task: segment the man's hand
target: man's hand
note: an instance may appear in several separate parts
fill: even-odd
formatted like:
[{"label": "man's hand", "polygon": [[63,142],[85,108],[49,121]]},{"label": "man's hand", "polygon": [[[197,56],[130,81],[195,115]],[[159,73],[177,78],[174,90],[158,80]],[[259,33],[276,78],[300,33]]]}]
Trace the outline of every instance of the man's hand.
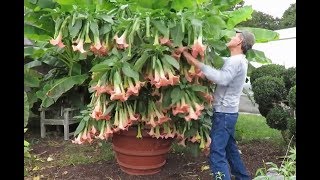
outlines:
[{"label": "man's hand", "polygon": [[175,54],[180,54],[185,51],[188,50],[188,47],[180,47],[176,49],[175,49],[174,53],[175,51]]},{"label": "man's hand", "polygon": [[200,68],[200,64],[201,65],[199,61],[196,59],[189,53],[185,51],[183,51],[183,54],[187,60],[187,62],[191,65],[193,65],[199,68]]}]

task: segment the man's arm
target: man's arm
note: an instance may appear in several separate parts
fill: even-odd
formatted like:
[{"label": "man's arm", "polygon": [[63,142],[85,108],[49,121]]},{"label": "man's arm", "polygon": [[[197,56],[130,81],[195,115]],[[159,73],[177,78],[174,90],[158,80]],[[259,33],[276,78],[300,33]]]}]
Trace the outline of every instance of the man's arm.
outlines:
[{"label": "man's arm", "polygon": [[198,68],[201,69],[204,74],[208,80],[215,82],[216,84],[223,85],[225,86],[229,84],[229,82],[233,79],[236,74],[238,70],[237,66],[236,66],[233,64],[226,66],[222,69],[220,70],[218,70],[210,66],[204,64],[200,62],[196,59],[189,53],[185,51],[183,51],[183,54],[186,58],[189,64],[193,65]]}]

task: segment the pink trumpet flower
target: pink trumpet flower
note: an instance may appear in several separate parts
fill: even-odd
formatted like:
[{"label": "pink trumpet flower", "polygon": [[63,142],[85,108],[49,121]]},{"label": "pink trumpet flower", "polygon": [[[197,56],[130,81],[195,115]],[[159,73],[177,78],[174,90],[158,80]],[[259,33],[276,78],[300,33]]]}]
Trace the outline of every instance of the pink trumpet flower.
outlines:
[{"label": "pink trumpet flower", "polygon": [[173,45],[170,39],[165,37],[160,37],[159,40],[161,45],[165,45],[170,47],[173,46]]},{"label": "pink trumpet flower", "polygon": [[60,31],[57,37],[55,38],[57,39],[52,39],[50,40],[50,44],[55,45],[56,45],[61,48],[65,47],[65,46],[62,41],[62,32]]},{"label": "pink trumpet flower", "polygon": [[126,38],[127,30],[125,30],[125,32],[121,35],[120,39],[117,34],[116,34],[114,38],[116,41],[118,50],[119,49],[124,49],[128,47],[129,46],[126,42]]},{"label": "pink trumpet flower", "polygon": [[75,140],[72,140],[72,143],[77,144],[83,144],[83,143],[82,139],[81,141],[82,133],[83,132],[79,133],[77,137],[76,136]]},{"label": "pink trumpet flower", "polygon": [[197,58],[198,55],[202,56],[201,57],[202,62],[204,59],[204,53],[206,49],[206,46],[202,44],[202,34],[200,34],[197,40],[196,38],[194,41],[194,43],[192,47],[192,51],[191,53],[194,58]]},{"label": "pink trumpet flower", "polygon": [[190,107],[190,110],[188,116],[186,116],[184,117],[186,121],[191,121],[191,119],[197,120],[199,117],[196,113],[192,107]]},{"label": "pink trumpet flower", "polygon": [[76,45],[72,45],[73,51],[78,51],[82,53],[83,53],[87,52],[83,49],[83,45],[84,39],[80,39],[79,43],[75,46]]}]

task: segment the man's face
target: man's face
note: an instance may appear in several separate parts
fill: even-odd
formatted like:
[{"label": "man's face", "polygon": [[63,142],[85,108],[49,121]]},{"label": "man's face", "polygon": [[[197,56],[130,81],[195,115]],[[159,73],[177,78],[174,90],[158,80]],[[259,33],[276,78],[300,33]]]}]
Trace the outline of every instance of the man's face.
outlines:
[{"label": "man's face", "polygon": [[236,33],[236,35],[232,37],[230,41],[227,43],[227,47],[229,48],[233,48],[238,46],[241,47],[242,39],[243,41],[241,33]]}]

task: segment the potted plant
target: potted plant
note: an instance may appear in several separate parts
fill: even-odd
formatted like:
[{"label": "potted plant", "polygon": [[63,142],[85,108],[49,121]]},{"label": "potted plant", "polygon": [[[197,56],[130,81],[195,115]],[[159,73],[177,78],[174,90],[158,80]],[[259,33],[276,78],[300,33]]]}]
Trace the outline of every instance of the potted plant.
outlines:
[{"label": "potted plant", "polygon": [[[123,170],[130,174],[150,174],[158,172],[160,167],[165,163],[165,154],[170,150],[170,146],[173,139],[177,140],[179,144],[192,146],[197,149],[203,151],[208,150],[211,140],[209,134],[211,126],[212,107],[214,83],[208,81],[199,69],[189,65],[176,49],[183,46],[188,47],[194,57],[211,66],[219,67],[222,61],[221,57],[229,55],[224,43],[235,33],[233,29],[235,25],[250,18],[253,8],[245,6],[236,10],[232,10],[239,1],[224,2],[207,0],[197,1],[192,0],[176,1],[163,0],[153,1],[145,0],[85,1],[60,0],[49,8],[44,8],[45,4],[39,5],[38,11],[46,13],[46,17],[50,16],[55,24],[55,31],[49,43],[63,53],[76,53],[76,57],[90,59],[92,66],[89,72],[90,76],[88,86],[91,93],[91,101],[79,117],[81,121],[75,133],[75,139],[71,142],[79,144],[91,142],[95,139],[112,139],[118,162]],[[267,41],[278,38],[277,33],[263,29],[255,28],[246,28],[251,30],[256,36],[257,41]],[[249,59],[261,62],[266,60],[263,53],[252,49],[248,56]],[[151,151],[158,147],[156,155],[145,152],[141,155],[142,147],[150,146]],[[141,165],[139,160],[148,158],[155,160],[156,164]],[[119,143],[120,134],[136,141],[132,143],[126,141]],[[138,149],[135,153],[132,146],[125,149],[119,145],[136,145]],[[143,144],[145,139],[154,140],[156,144],[149,145]],[[138,155],[129,161],[129,155]],[[54,91],[45,94],[50,97]]]}]

